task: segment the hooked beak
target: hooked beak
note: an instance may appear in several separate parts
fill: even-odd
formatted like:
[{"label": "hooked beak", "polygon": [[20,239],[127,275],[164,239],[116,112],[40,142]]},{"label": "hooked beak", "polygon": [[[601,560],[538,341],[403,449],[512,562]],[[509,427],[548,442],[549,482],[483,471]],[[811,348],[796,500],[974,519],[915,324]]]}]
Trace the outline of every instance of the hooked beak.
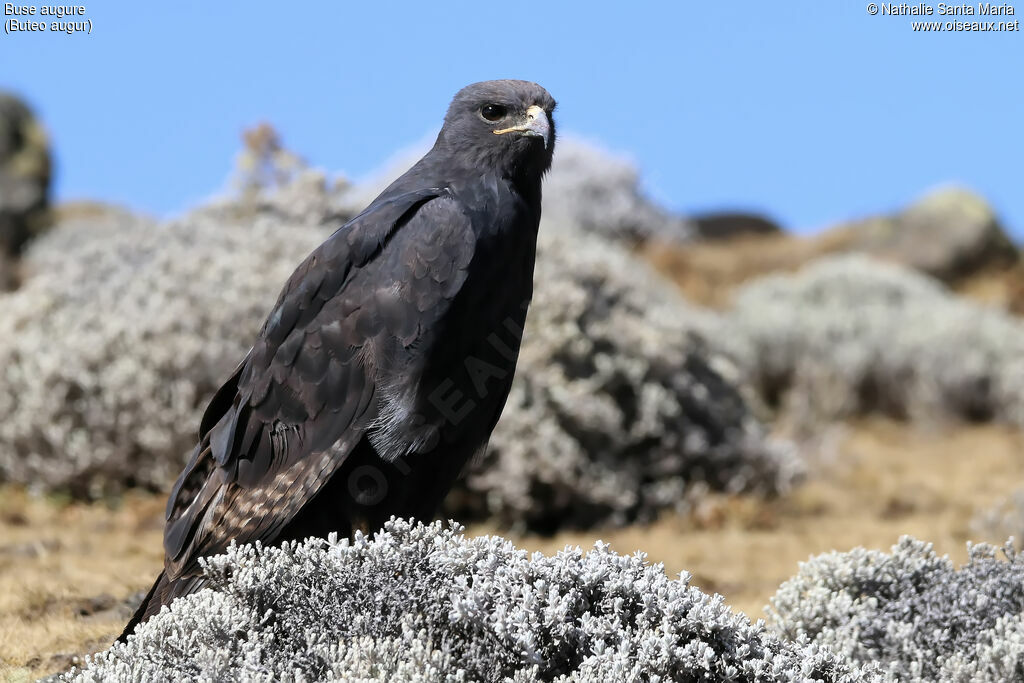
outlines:
[{"label": "hooked beak", "polygon": [[550,129],[550,124],[547,114],[540,106],[532,105],[527,110],[526,115],[526,121],[520,125],[503,129],[491,131],[497,135],[501,135],[509,133],[518,133],[525,137],[536,137],[541,138],[546,150],[549,143]]}]

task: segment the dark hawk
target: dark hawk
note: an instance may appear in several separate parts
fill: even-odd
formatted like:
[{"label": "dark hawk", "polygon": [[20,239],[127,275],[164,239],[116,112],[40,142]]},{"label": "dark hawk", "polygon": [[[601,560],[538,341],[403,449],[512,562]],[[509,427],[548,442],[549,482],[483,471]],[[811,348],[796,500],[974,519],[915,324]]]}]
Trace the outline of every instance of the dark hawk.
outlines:
[{"label": "dark hawk", "polygon": [[166,510],[164,570],[119,639],[171,601],[203,586],[198,559],[223,552],[231,542],[273,544],[336,532],[347,537],[356,529],[374,531],[392,516],[430,520],[464,465],[484,448],[506,400],[513,377],[532,286],[543,177],[551,163],[555,138],[553,98],[538,84],[512,79],[471,84],[455,95],[432,150],[307,257],[288,280],[247,356],[211,400],[199,426],[199,441],[171,493]]}]

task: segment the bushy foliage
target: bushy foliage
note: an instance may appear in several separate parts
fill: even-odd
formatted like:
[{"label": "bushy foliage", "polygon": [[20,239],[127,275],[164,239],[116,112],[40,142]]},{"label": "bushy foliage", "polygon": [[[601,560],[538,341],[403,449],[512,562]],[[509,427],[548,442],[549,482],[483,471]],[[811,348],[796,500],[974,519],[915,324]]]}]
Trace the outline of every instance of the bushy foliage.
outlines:
[{"label": "bushy foliage", "polygon": [[[352,186],[342,177],[330,178],[322,170],[304,168],[294,172],[285,184],[264,186],[248,185],[240,196],[219,197],[201,208],[200,212],[214,221],[247,222],[258,218],[275,221],[288,225],[321,226],[332,231],[356,215],[365,205],[356,205],[351,202]],[[243,180],[239,182],[255,182],[250,180]]]},{"label": "bushy foliage", "polygon": [[[552,167],[545,178],[543,189],[543,214],[548,223],[548,229],[574,228],[617,241],[631,243],[653,238],[666,242],[685,242],[697,236],[697,226],[683,217],[671,213],[647,197],[640,186],[640,175],[634,164],[592,143],[570,136],[563,136],[558,139]],[[430,144],[420,144],[397,155],[367,181],[350,187],[339,199],[339,204],[357,212],[429,149]]]},{"label": "bushy foliage", "polygon": [[971,522],[971,528],[975,535],[986,538],[1003,538],[1012,537],[1018,542],[1024,538],[1024,488],[1017,488],[1008,495],[998,499],[990,505],[984,506],[977,510]]},{"label": "bushy foliage", "polygon": [[734,369],[689,332],[711,314],[689,306],[672,286],[624,250],[604,240],[569,228],[555,228],[544,222],[537,266],[535,299],[528,318],[518,374],[505,411],[493,435],[487,454],[472,470],[462,490],[450,496],[448,511],[456,519],[488,518],[538,531],[608,522],[620,523],[651,518],[661,509],[685,506],[688,491],[711,489],[776,493],[787,489],[801,470],[793,450],[768,440],[737,387],[726,379]]},{"label": "bushy foliage", "polygon": [[970,547],[970,561],[958,571],[947,557],[938,557],[930,545],[905,536],[889,553],[862,549],[818,556],[803,564],[797,576],[783,584],[772,599],[770,625],[783,638],[824,646],[856,663],[878,663],[898,681],[1019,681],[1024,674],[1024,559],[1006,547],[1007,560],[998,560],[994,546],[982,545]]},{"label": "bushy foliage", "polygon": [[[27,257],[35,274],[19,292],[0,299],[0,327],[17,331],[0,341],[0,479],[92,496],[127,485],[167,488],[194,442],[204,403],[243,356],[284,281],[296,264],[327,235],[332,219],[340,211],[339,194],[314,173],[303,173],[290,185],[253,194],[238,202],[221,200],[167,224],[156,224],[120,212],[61,226],[33,247]],[[701,317],[645,265],[596,236],[544,222],[536,288],[517,386],[494,439],[494,451],[453,501],[452,513],[460,518],[494,517],[502,522],[551,531],[555,523],[581,525],[650,517],[660,508],[684,504],[684,490],[696,483],[731,490],[784,491],[800,468],[789,450],[769,443],[732,383],[719,373],[725,366],[686,337],[687,320]]]},{"label": "bushy foliage", "polygon": [[686,241],[695,237],[695,226],[680,216],[673,215],[650,200],[640,188],[638,171],[634,165],[592,144],[571,137],[559,140],[553,164],[544,186],[544,212],[554,226],[569,225],[609,238],[631,242],[652,238],[672,242]]},{"label": "bushy foliage", "polygon": [[778,403],[811,420],[878,411],[902,418],[993,420],[1024,425],[1024,324],[1006,313],[954,297],[939,282],[899,266],[881,263],[863,255],[823,258],[795,274],[769,276],[741,288],[724,325],[712,331],[717,346],[729,350],[749,380],[770,403]]},{"label": "bushy foliage", "polygon": [[530,555],[498,537],[464,538],[455,527],[411,525],[399,519],[373,537],[333,543],[312,540],[279,548],[235,547],[205,564],[209,589],[179,600],[142,626],[128,642],[100,654],[65,681],[183,680],[510,681],[521,683],[536,681],[832,681],[881,680],[876,676],[848,666],[824,650],[785,643],[731,610],[720,599],[688,586],[686,577],[670,581],[660,565],[648,565],[641,556],[618,556],[601,543],[585,554],[570,548],[553,557]]},{"label": "bushy foliage", "polygon": [[322,231],[259,219],[247,223],[213,222],[200,212],[161,226],[128,215],[108,216],[101,222],[84,221],[55,230],[40,239],[27,256],[34,274],[20,289],[0,299],[0,371],[0,479],[94,495],[125,484],[165,488],[174,478],[196,436],[198,421],[207,399],[243,355],[293,266],[325,236]]}]

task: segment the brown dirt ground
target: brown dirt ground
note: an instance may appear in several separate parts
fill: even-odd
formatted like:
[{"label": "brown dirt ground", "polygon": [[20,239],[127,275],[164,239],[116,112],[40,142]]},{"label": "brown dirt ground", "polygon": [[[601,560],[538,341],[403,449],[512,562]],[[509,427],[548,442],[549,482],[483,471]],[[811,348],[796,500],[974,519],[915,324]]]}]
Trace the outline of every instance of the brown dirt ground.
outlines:
[{"label": "brown dirt ground", "polygon": [[[973,513],[1013,490],[1024,477],[1024,434],[999,426],[960,426],[924,434],[884,420],[866,420],[840,427],[813,450],[814,470],[808,482],[785,498],[767,502],[744,497],[715,497],[689,517],[669,516],[651,525],[560,534],[552,538],[511,536],[519,546],[551,554],[569,544],[587,548],[600,538],[621,553],[645,550],[652,562],[663,562],[671,576],[685,569],[693,574],[693,583],[706,591],[721,593],[732,607],[756,619],[779,584],[797,571],[798,563],[817,553],[860,546],[888,550],[905,532],[934,543],[938,551],[963,562]],[[160,565],[162,496],[131,494],[116,502],[88,504],[36,497],[9,487],[0,490],[0,678],[19,681],[62,670],[74,662],[77,654],[104,649],[118,633],[128,616],[127,598],[148,587]],[[498,530],[477,524],[466,531],[474,535]],[[1004,539],[972,538],[1001,543]]]}]

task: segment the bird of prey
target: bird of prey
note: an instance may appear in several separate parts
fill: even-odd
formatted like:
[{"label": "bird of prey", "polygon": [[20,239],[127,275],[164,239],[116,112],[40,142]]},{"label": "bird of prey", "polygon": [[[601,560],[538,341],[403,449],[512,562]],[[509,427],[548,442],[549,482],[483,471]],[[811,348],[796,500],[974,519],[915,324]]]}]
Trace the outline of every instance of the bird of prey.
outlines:
[{"label": "bird of prey", "polygon": [[290,277],[246,357],[211,400],[199,425],[199,441],[171,493],[166,510],[164,569],[119,640],[172,600],[202,587],[199,559],[223,552],[231,542],[273,544],[315,536],[378,529],[391,515],[429,521],[464,465],[484,448],[505,403],[513,376],[532,287],[543,175],[550,168],[555,140],[554,100],[540,85],[513,79],[470,84],[455,95],[433,148],[361,212],[314,250]]}]

